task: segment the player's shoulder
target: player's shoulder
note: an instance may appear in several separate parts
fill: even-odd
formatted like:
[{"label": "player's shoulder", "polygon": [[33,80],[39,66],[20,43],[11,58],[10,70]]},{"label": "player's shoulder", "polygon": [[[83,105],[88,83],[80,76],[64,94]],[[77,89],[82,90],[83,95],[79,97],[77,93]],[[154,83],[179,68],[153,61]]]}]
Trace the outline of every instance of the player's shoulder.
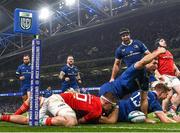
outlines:
[{"label": "player's shoulder", "polygon": [[152,100],[155,100],[157,96],[155,92],[151,91],[148,91],[148,98]]},{"label": "player's shoulder", "polygon": [[94,100],[94,105],[95,103],[94,107],[97,109],[94,109],[93,113],[94,111],[94,113],[97,117],[101,115],[102,113],[102,106],[100,100],[100,98],[96,96],[92,95],[90,96],[92,96]]},{"label": "player's shoulder", "polygon": [[78,69],[78,67],[74,65],[73,66],[74,69]]},{"label": "player's shoulder", "polygon": [[60,68],[63,70],[69,68],[67,67],[69,66],[65,65]]},{"label": "player's shoulder", "polygon": [[17,67],[21,68],[25,66],[26,65],[22,64]]},{"label": "player's shoulder", "polygon": [[116,53],[120,53],[125,47],[125,46],[121,44],[117,49],[116,47]]}]

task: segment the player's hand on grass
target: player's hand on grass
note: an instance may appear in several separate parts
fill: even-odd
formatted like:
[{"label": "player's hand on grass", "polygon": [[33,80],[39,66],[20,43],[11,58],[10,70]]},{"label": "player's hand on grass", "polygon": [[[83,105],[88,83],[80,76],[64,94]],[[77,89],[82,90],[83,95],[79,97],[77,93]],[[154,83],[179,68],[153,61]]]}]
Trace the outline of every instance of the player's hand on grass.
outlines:
[{"label": "player's hand on grass", "polygon": [[149,118],[146,118],[145,121],[146,123],[155,124],[157,122]]},{"label": "player's hand on grass", "polygon": [[174,115],[173,118],[176,122],[180,122],[180,116],[178,115]]}]

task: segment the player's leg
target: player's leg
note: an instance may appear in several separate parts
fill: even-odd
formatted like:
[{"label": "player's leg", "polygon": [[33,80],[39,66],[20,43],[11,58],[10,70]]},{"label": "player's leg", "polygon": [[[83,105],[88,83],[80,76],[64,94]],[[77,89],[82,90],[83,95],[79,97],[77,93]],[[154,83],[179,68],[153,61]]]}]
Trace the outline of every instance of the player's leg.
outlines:
[{"label": "player's leg", "polygon": [[20,124],[28,124],[28,118],[24,117],[26,116],[18,115],[0,115],[0,120],[3,121],[15,123]]},{"label": "player's leg", "polygon": [[177,95],[176,94],[176,98],[175,96],[173,102],[172,100],[172,105],[170,109],[171,112],[176,112],[177,108],[180,104],[180,80],[178,78],[174,77],[172,80],[172,84],[173,88]]},{"label": "player's leg", "polygon": [[60,125],[69,126],[73,126],[77,124],[76,114],[75,113],[71,108],[71,107],[66,104],[61,96],[57,94],[55,94],[48,98],[49,100],[48,99],[47,110],[55,117],[49,118],[51,117],[44,118],[43,117],[42,124],[47,125]]},{"label": "player's leg", "polygon": [[167,98],[162,101],[162,108],[164,112],[167,112],[169,110],[168,107],[170,103],[170,100],[173,94],[173,90],[171,89],[168,93],[168,94]]},{"label": "player's leg", "polygon": [[172,90],[170,91],[169,92],[167,98],[162,101],[162,107],[164,112],[167,112],[169,109],[168,108],[170,101],[171,98],[173,94],[172,85],[171,78],[169,76],[165,75],[163,75],[164,83]]},{"label": "player's leg", "polygon": [[73,88],[76,92],[80,93],[80,89],[77,83],[72,83],[70,86],[70,88]]},{"label": "player's leg", "polygon": [[28,86],[24,86],[26,87],[23,87],[21,91],[22,91],[24,95],[24,99],[26,99],[23,103],[19,109],[17,109],[17,111],[13,114],[18,115],[20,115],[24,113],[29,110],[30,98],[30,87]]},{"label": "player's leg", "polygon": [[40,123],[43,125],[50,126],[52,125],[57,126],[64,126],[69,127],[77,125],[77,119],[76,121],[70,117],[71,118],[60,116],[57,116],[53,117],[44,117],[41,121]]},{"label": "player's leg", "polygon": [[46,115],[48,110],[48,101],[50,97],[46,99],[42,98],[40,98],[40,106],[39,115],[39,119],[43,119]]},{"label": "player's leg", "polygon": [[28,99],[24,102],[23,103],[20,107],[21,108],[18,108],[14,114],[15,115],[20,115],[24,113],[29,110],[29,99]]},{"label": "player's leg", "polygon": [[68,88],[69,90],[69,85],[64,83],[62,83],[61,89],[63,94],[65,91],[67,91]]},{"label": "player's leg", "polygon": [[22,95],[22,99],[24,103],[28,98],[26,88],[27,87],[23,86],[21,88]]}]

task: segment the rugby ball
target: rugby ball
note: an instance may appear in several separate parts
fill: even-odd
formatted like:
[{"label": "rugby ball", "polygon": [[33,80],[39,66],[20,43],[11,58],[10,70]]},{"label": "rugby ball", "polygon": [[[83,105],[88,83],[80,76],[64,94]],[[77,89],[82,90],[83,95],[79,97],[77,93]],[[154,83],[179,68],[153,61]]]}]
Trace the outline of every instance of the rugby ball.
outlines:
[{"label": "rugby ball", "polygon": [[133,111],[128,114],[128,120],[134,123],[137,123],[144,122],[146,118],[145,114],[143,112],[136,110],[137,111]]}]

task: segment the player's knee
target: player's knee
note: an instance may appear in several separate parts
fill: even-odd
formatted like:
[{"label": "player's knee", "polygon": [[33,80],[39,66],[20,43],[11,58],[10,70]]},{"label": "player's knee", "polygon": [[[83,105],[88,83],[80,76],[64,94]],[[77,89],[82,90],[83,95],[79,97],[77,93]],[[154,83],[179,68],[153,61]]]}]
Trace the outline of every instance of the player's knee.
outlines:
[{"label": "player's knee", "polygon": [[71,127],[77,125],[78,123],[76,118],[70,117],[72,118],[68,118],[67,121],[67,122],[65,126],[67,127]]}]

